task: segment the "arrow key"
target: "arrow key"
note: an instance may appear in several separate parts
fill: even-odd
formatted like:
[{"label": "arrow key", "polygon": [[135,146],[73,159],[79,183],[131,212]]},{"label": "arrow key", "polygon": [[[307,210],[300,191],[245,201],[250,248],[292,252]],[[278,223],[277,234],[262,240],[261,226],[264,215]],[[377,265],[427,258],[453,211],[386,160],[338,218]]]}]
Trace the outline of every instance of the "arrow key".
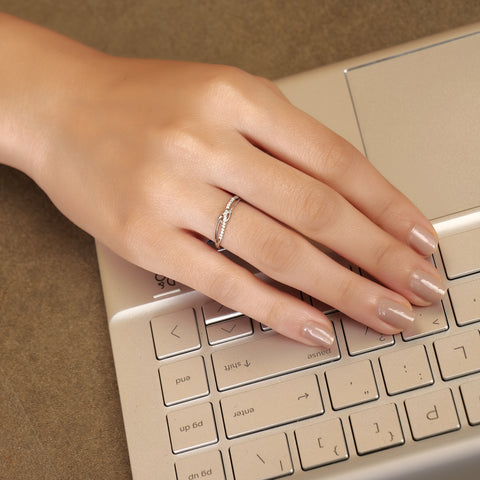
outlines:
[{"label": "arrow key", "polygon": [[155,350],[157,359],[162,359],[191,351],[200,348],[200,344],[195,312],[192,308],[156,317],[151,320],[151,326]]},{"label": "arrow key", "polygon": [[218,322],[237,317],[241,315],[241,313],[224,306],[217,302],[212,300],[208,302],[202,306],[202,310],[206,326]]},{"label": "arrow key", "polygon": [[253,334],[253,329],[251,319],[245,316],[242,316],[228,320],[211,324],[207,326],[207,333],[209,342],[211,345],[215,345],[245,337]]}]

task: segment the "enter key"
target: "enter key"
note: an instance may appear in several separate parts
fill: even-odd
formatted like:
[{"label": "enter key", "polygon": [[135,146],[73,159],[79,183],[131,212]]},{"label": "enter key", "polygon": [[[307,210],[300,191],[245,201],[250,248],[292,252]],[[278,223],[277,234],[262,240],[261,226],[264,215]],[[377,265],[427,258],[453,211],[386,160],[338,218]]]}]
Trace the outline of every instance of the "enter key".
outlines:
[{"label": "enter key", "polygon": [[316,375],[310,375],[250,390],[221,399],[221,405],[227,437],[232,438],[302,419],[322,414],[324,410]]}]

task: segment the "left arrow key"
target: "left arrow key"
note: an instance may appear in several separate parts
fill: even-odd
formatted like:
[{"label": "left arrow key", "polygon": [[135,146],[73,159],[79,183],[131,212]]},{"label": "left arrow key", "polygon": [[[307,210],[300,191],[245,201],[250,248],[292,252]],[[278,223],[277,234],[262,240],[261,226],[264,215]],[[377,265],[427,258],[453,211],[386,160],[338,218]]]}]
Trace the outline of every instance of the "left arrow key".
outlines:
[{"label": "left arrow key", "polygon": [[171,332],[170,331],[171,335],[172,335],[178,338],[181,338],[180,335],[179,335],[176,333],[175,332],[178,327],[178,325],[175,325],[175,326]]},{"label": "left arrow key", "polygon": [[187,309],[181,311],[156,317],[151,320],[151,326],[155,349],[156,359],[162,359],[188,352],[200,348],[200,343],[195,312],[194,309]]}]

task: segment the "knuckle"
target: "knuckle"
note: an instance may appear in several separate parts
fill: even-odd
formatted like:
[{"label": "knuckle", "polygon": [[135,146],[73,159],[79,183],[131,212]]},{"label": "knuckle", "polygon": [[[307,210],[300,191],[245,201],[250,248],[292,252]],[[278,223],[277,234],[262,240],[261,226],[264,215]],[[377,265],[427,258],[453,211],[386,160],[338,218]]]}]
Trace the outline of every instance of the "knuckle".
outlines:
[{"label": "knuckle", "polygon": [[223,304],[232,304],[238,295],[239,289],[239,283],[237,277],[226,268],[218,268],[211,271],[207,280],[206,281],[206,292],[208,296]]},{"label": "knuckle", "polygon": [[305,234],[313,238],[317,237],[319,233],[334,221],[337,215],[337,203],[336,196],[327,189],[315,185],[307,189],[303,189],[296,203],[296,210],[295,215],[297,219],[297,224],[300,231]]},{"label": "knuckle", "polygon": [[264,77],[257,76],[253,77],[250,78],[252,78],[259,84],[257,85],[261,85],[267,89],[274,93],[278,96],[284,99],[286,99],[286,98],[283,93],[280,89],[274,82],[269,79],[268,79]]},{"label": "knuckle", "polygon": [[283,96],[277,86],[267,79],[253,75],[239,68],[230,66],[220,66],[215,69],[212,75],[203,82],[201,88],[201,97],[203,100],[203,108],[207,107],[210,112],[213,107],[217,113],[227,116],[236,115],[240,110],[244,114],[258,111],[259,105],[263,105],[263,101],[266,95],[270,95]]},{"label": "knuckle", "polygon": [[388,266],[395,262],[395,260],[399,252],[399,250],[395,242],[390,241],[383,243],[376,248],[374,254],[374,263],[373,267],[375,271],[381,270],[388,269]]},{"label": "knuckle", "polygon": [[296,261],[300,246],[296,234],[287,229],[282,228],[275,231],[270,231],[263,235],[257,242],[258,247],[256,254],[258,257],[258,262],[264,267],[261,269],[267,273],[282,273],[290,270]]},{"label": "knuckle", "polygon": [[202,86],[204,98],[216,101],[220,100],[222,101],[226,98],[236,97],[243,94],[254,77],[246,72],[238,68],[230,66],[220,66],[215,69],[213,74],[204,82]]},{"label": "knuckle", "polygon": [[382,203],[381,208],[373,220],[380,225],[385,225],[394,224],[399,225],[403,224],[408,221],[408,213],[404,212],[401,205],[402,205],[401,200],[397,196],[393,196]]},{"label": "knuckle", "polygon": [[195,131],[188,122],[177,120],[171,122],[163,128],[160,135],[160,139],[155,146],[155,151],[159,152],[164,158],[175,159],[194,159],[200,156],[208,155],[212,147],[208,142],[206,137],[202,136]]},{"label": "knuckle", "polygon": [[356,292],[355,280],[353,276],[349,275],[349,276],[343,279],[340,283],[338,289],[338,300],[340,306],[345,305],[351,305],[354,298],[355,298]]},{"label": "knuckle", "polygon": [[285,325],[285,312],[289,311],[287,300],[278,300],[271,303],[266,311],[264,318],[262,319],[262,323],[270,327],[279,333],[284,333]]},{"label": "knuckle", "polygon": [[353,168],[352,156],[348,151],[348,144],[335,134],[333,134],[333,138],[330,139],[328,144],[323,146],[323,152],[322,159],[323,167],[328,177],[335,177],[339,178],[347,174],[349,170]]}]

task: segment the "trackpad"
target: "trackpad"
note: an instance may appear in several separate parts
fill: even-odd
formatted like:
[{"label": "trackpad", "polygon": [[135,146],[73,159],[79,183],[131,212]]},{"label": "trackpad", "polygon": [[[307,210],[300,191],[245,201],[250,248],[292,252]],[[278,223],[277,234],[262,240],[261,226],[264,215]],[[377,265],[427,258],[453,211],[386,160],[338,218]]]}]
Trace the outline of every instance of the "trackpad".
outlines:
[{"label": "trackpad", "polygon": [[430,220],[480,206],[480,55],[480,33],[446,42],[374,63],[350,69],[346,73],[367,157],[391,182],[411,199]]}]

